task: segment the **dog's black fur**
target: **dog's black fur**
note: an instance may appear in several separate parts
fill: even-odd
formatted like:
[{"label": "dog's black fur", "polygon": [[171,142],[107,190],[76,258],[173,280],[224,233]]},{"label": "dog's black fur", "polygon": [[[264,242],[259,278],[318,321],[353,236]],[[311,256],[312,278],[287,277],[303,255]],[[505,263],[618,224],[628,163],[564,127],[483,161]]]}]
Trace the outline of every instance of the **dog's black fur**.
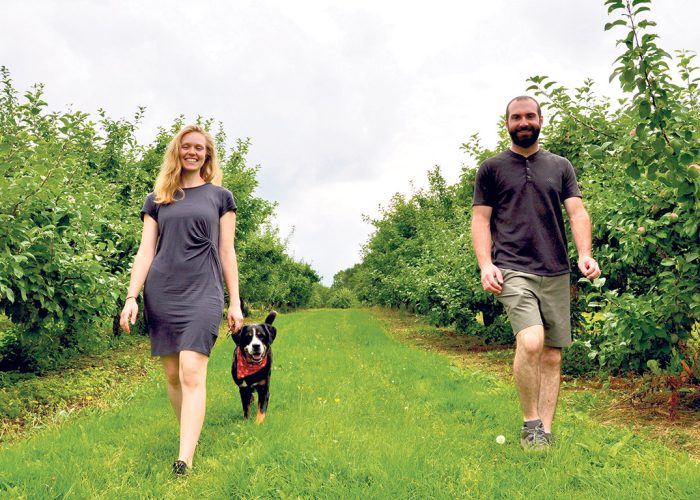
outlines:
[{"label": "dog's black fur", "polygon": [[[231,336],[238,348],[234,353],[231,373],[234,381],[239,389],[243,410],[244,418],[249,418],[254,390],[258,395],[258,412],[256,418],[256,423],[263,423],[269,400],[269,391],[272,363],[272,354],[271,345],[275,339],[277,333],[276,329],[272,324],[277,314],[274,310],[267,317],[263,324],[247,325]],[[240,377],[237,371],[238,355],[243,356],[249,364],[262,364],[266,356],[267,360],[266,365],[258,371],[248,376]],[[254,357],[262,351],[262,357],[259,361]]]}]

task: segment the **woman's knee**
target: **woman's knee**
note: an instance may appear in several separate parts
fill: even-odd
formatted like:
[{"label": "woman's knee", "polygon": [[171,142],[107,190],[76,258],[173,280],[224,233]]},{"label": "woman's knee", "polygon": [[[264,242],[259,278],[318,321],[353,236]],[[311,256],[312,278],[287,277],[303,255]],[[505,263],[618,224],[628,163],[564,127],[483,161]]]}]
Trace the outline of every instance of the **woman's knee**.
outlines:
[{"label": "woman's knee", "polygon": [[180,382],[184,388],[191,390],[204,386],[206,379],[206,373],[202,373],[198,370],[186,369],[182,368],[180,374]]},{"label": "woman's knee", "polygon": [[167,384],[172,387],[177,387],[180,383],[180,373],[179,358],[177,354],[173,355],[165,356],[162,357],[162,363],[166,379]]},{"label": "woman's knee", "polygon": [[179,376],[181,385],[190,390],[199,388],[206,383],[206,374],[208,359],[205,355],[199,353],[191,352],[182,352],[180,359],[180,363]]}]

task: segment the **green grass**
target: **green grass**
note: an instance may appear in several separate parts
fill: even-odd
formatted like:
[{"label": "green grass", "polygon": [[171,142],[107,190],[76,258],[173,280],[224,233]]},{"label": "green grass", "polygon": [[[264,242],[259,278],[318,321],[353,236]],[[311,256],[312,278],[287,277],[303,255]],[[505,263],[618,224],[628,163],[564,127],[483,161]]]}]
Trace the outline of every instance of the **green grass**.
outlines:
[{"label": "green grass", "polygon": [[[520,418],[513,386],[490,374],[456,367],[445,356],[413,348],[390,338],[370,312],[361,310],[320,310],[279,316],[269,413],[263,426],[242,420],[239,397],[229,375],[233,342],[220,338],[211,357],[208,385],[208,412],[193,471],[185,481],[171,478],[169,468],[177,452],[176,424],[161,381],[148,381],[118,407],[106,410],[88,409],[25,440],[5,447],[0,453],[0,495],[15,498],[89,497],[226,498],[236,497],[393,498],[510,497],[609,498],[696,497],[699,486],[700,465],[657,443],[643,439],[625,429],[600,427],[583,413],[563,407],[557,422],[559,445],[548,453],[524,453],[517,442]],[[494,438],[501,433],[507,437],[506,445],[497,445]]]}]

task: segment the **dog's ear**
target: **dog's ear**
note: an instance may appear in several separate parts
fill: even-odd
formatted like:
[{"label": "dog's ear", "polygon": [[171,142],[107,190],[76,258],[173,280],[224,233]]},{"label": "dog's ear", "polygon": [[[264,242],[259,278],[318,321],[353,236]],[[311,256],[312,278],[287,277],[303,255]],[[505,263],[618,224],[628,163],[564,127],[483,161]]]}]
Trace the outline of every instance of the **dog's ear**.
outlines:
[{"label": "dog's ear", "polygon": [[236,332],[231,334],[232,339],[236,345],[239,345],[242,339],[243,332],[249,327],[246,325]]},{"label": "dog's ear", "polygon": [[266,323],[265,325],[264,323],[264,328],[266,329],[268,336],[269,344],[273,343],[276,337],[277,332],[275,327],[270,325]]},{"label": "dog's ear", "polygon": [[268,325],[272,325],[277,315],[277,312],[273,310],[269,313],[264,322],[264,323]]}]

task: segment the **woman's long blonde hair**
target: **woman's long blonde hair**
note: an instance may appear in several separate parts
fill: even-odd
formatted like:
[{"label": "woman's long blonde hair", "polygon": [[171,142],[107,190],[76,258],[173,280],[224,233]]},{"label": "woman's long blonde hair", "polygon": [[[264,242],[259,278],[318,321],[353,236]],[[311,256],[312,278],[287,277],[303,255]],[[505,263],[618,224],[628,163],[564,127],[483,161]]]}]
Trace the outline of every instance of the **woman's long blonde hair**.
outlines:
[{"label": "woman's long blonde hair", "polygon": [[178,191],[184,198],[184,192],[181,186],[181,176],[182,166],[180,161],[179,152],[182,143],[182,139],[187,133],[197,132],[205,136],[206,150],[206,159],[200,170],[200,175],[204,181],[220,186],[222,184],[223,174],[218,161],[214,139],[205,129],[198,125],[186,125],[176,134],[167,146],[154,189],[156,203],[169,204],[176,201],[175,195]]}]

